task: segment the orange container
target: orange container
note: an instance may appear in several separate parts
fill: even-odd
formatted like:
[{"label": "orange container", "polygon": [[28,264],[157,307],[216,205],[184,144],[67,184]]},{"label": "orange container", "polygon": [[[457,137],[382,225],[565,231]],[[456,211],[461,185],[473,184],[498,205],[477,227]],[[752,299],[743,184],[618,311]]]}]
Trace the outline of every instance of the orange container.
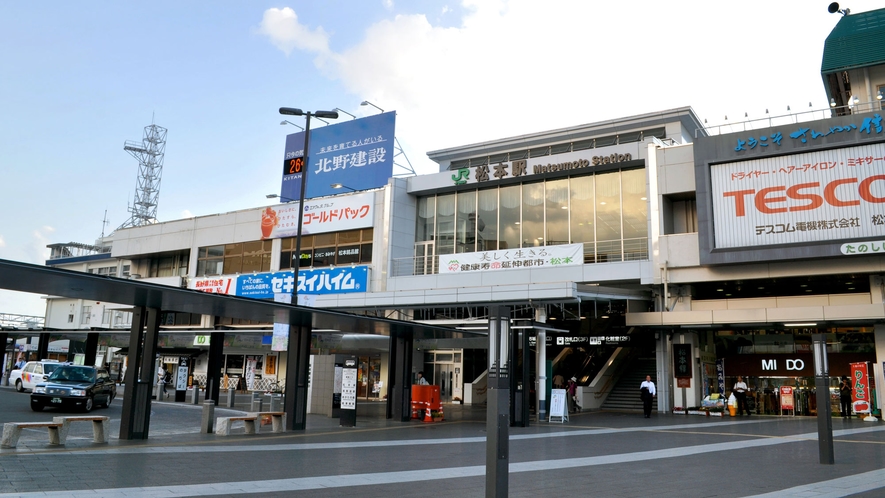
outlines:
[{"label": "orange container", "polygon": [[442,408],[440,397],[440,387],[435,385],[412,385],[411,397],[412,415],[412,419],[424,419],[428,408],[432,411],[441,412]]}]

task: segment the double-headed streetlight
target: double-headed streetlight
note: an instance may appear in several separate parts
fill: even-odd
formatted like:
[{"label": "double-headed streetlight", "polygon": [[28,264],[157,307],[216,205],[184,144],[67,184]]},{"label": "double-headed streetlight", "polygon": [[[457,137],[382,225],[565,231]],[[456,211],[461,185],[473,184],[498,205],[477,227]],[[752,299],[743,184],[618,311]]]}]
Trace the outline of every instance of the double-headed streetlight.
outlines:
[{"label": "double-headed streetlight", "polygon": [[304,135],[303,154],[300,169],[298,166],[296,157],[296,171],[301,171],[301,181],[299,199],[299,211],[297,225],[295,254],[297,255],[297,261],[294,270],[294,281],[293,298],[294,304],[298,304],[297,297],[297,292],[299,272],[301,261],[301,244],[303,220],[304,204],[307,175],[305,174],[307,170],[310,133],[310,117],[333,119],[338,119],[338,113],[334,111],[324,111],[320,110],[312,112],[305,112],[297,108],[281,107],[278,112],[283,115],[304,116],[306,119],[304,131]]}]

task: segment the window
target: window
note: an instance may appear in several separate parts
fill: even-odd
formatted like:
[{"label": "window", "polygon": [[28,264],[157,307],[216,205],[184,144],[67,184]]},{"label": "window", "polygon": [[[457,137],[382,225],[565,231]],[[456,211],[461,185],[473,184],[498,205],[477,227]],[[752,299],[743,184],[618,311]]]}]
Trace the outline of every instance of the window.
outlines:
[{"label": "window", "polygon": [[117,271],[117,266],[110,266],[110,267],[88,268],[87,273],[100,275],[107,276],[116,277]]},{"label": "window", "polygon": [[418,198],[418,218],[415,246],[433,241],[433,256],[452,253],[510,249],[583,243],[585,263],[642,260],[648,259],[648,205],[646,171],[642,167],[518,184]]},{"label": "window", "polygon": [[[372,259],[372,253],[373,227],[365,229],[303,236],[301,242],[300,268],[325,267],[337,265],[370,264]],[[297,237],[281,239],[280,270],[295,268],[296,256]]]},{"label": "window", "polygon": [[223,269],[224,253],[224,246],[211,246],[209,247],[203,247],[198,249],[197,276],[212,275],[220,275]]},{"label": "window", "polygon": [[[188,267],[190,256],[190,251],[187,250],[178,252],[158,255],[151,258],[148,276],[154,277],[186,276],[188,272]],[[124,265],[124,274],[128,272]]]},{"label": "window", "polygon": [[81,319],[80,323],[81,325],[85,325],[89,324],[90,320],[91,312],[91,306],[83,306],[81,312]]},{"label": "window", "polygon": [[270,262],[272,251],[272,240],[267,240],[204,247],[198,249],[197,276],[244,273],[263,272],[270,271]]}]

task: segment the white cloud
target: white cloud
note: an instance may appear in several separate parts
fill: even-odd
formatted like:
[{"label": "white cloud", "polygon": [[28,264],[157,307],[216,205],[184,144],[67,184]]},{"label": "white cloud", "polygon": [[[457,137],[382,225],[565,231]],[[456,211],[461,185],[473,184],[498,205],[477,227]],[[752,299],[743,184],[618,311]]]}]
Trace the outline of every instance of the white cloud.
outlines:
[{"label": "white cloud", "polygon": [[[386,110],[397,110],[397,134],[412,163],[424,173],[435,167],[425,156],[427,151],[691,105],[702,119],[710,117],[710,124],[721,124],[723,115],[762,116],[766,107],[785,115],[787,104],[796,109],[812,101],[820,108],[827,107],[819,72],[823,42],[838,18],[799,2],[749,2],[739,10],[727,3],[689,1],[678,9],[663,9],[654,1],[610,3],[558,0],[463,0],[460,26],[446,27],[433,25],[424,14],[400,15],[367,26],[363,40],[338,52],[329,51],[327,37],[320,48],[298,48],[316,55],[315,66],[340,83],[358,100],[367,99]],[[279,39],[293,39],[310,28],[297,24],[294,11],[289,13],[292,23],[280,26]]]},{"label": "white cloud", "polygon": [[192,218],[196,216],[190,211],[186,209],[186,210],[181,211],[180,215],[180,219],[183,219]]},{"label": "white cloud", "polygon": [[2,236],[0,236],[0,248],[3,248],[7,245],[6,244]]},{"label": "white cloud", "polygon": [[298,22],[297,15],[293,9],[287,7],[282,9],[272,8],[265,11],[259,27],[258,32],[268,37],[272,44],[288,55],[294,49],[321,54],[329,52],[328,41],[329,36],[321,26],[313,30]]},{"label": "white cloud", "polygon": [[386,10],[392,10],[394,6],[394,4],[393,0],[382,0],[382,4]]},{"label": "white cloud", "polygon": [[48,236],[56,230],[50,226],[44,226],[32,232],[32,240],[28,246],[26,257],[26,262],[41,264],[48,260],[51,252],[47,245],[53,242]]}]

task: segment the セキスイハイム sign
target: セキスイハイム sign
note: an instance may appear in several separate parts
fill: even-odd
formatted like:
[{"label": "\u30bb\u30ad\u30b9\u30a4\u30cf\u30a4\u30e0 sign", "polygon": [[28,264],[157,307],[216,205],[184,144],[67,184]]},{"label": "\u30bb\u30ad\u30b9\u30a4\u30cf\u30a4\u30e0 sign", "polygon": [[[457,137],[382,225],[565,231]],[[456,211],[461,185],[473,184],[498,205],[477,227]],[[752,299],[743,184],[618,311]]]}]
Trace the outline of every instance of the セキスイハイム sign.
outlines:
[{"label": "\u30bb\u30ad\u30b9\u30a4\u30cf\u30a4\u30e0 sign", "polygon": [[[368,266],[346,267],[300,270],[298,274],[299,285],[298,294],[304,293],[317,295],[366,292],[368,281]],[[236,296],[258,299],[272,299],[275,294],[292,294],[294,285],[294,271],[282,271],[278,272],[238,276],[236,290]]]}]

